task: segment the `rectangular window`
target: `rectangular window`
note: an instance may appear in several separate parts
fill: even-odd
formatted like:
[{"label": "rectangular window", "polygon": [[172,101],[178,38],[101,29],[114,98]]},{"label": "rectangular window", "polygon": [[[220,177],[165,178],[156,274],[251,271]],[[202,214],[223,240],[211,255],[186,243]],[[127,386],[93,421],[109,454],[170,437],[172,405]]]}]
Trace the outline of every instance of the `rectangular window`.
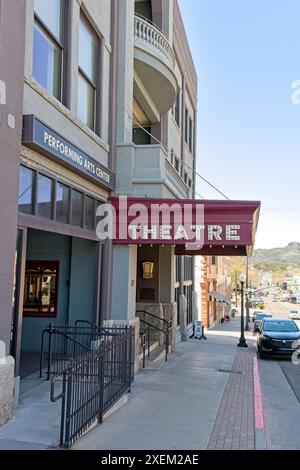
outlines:
[{"label": "rectangular window", "polygon": [[185,111],[185,142],[188,143],[188,137],[189,133],[188,135],[189,121],[189,116],[187,108]]},{"label": "rectangular window", "polygon": [[191,117],[189,120],[189,140],[188,144],[190,152],[193,153],[193,123]]},{"label": "rectangular window", "polygon": [[83,194],[75,190],[72,190],[72,225],[80,227],[82,227],[83,217]]},{"label": "rectangular window", "polygon": [[93,131],[97,132],[97,115],[98,111],[97,94],[97,76],[99,48],[99,38],[89,25],[86,20],[82,17],[80,21],[79,40],[79,60],[78,83],[78,118]]},{"label": "rectangular window", "polygon": [[35,15],[33,39],[33,76],[48,92],[60,101],[62,101],[62,89],[64,49],[64,28],[63,28],[65,13],[65,7],[67,0],[53,0],[49,1],[41,0],[35,0]]},{"label": "rectangular window", "polygon": [[57,313],[58,285],[59,263],[58,261],[27,261],[26,264],[24,298],[24,306],[23,308],[24,316],[35,317],[56,317]]},{"label": "rectangular window", "polygon": [[56,196],[56,219],[57,221],[62,223],[67,224],[69,223],[69,218],[70,196],[70,188],[67,186],[60,183],[57,183]]},{"label": "rectangular window", "polygon": [[52,219],[52,207],[53,207],[52,203],[53,197],[52,199],[53,191],[53,180],[43,175],[38,175],[37,196],[37,215],[48,219]]},{"label": "rectangular window", "polygon": [[184,181],[187,185],[188,183],[188,173],[186,172],[184,172]]},{"label": "rectangular window", "polygon": [[151,135],[151,127],[146,127],[143,129],[134,127],[133,130],[133,143],[136,145],[151,145],[151,138],[150,133]]},{"label": "rectangular window", "polygon": [[181,103],[181,91],[179,91],[179,93],[177,95],[175,105],[175,115],[174,115],[176,123],[180,128],[180,121]]},{"label": "rectangular window", "polygon": [[33,171],[23,166],[20,167],[19,190],[18,203],[20,212],[28,214],[33,214],[33,195],[34,175]]},{"label": "rectangular window", "polygon": [[62,0],[53,0],[49,1],[41,0],[34,0],[34,9],[36,14],[43,23],[55,37],[59,40],[61,40],[62,34]]},{"label": "rectangular window", "polygon": [[95,200],[88,196],[86,196],[85,199],[85,228],[90,229],[92,229],[91,230],[95,228]]},{"label": "rectangular window", "polygon": [[180,162],[178,157],[175,157],[175,161],[174,166],[176,171],[179,173],[180,167]]},{"label": "rectangular window", "polygon": [[192,180],[193,179],[189,178],[188,183],[189,188],[192,188]]}]

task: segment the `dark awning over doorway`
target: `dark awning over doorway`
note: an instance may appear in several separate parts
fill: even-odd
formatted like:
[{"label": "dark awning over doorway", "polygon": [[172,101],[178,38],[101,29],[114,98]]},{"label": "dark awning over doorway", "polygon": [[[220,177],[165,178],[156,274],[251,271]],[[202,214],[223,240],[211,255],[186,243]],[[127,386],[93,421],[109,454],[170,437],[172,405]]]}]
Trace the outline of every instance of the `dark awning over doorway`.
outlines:
[{"label": "dark awning over doorway", "polygon": [[220,293],[216,291],[212,291],[208,293],[208,301],[211,298],[220,302],[221,303],[229,305],[231,304],[231,302],[227,297]]},{"label": "dark awning over doorway", "polygon": [[230,201],[208,200],[181,200],[167,199],[133,198],[120,197],[111,199],[115,212],[115,230],[113,243],[118,245],[125,244],[150,245],[174,245],[176,255],[208,255],[231,256],[243,256],[251,254],[254,246],[261,204],[257,201]]}]

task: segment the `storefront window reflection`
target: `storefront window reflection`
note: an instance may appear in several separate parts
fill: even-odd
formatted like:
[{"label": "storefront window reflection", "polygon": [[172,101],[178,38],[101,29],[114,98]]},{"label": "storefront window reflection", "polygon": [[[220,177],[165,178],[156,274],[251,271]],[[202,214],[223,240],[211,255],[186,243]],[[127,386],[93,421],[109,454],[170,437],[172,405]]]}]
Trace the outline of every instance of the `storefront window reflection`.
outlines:
[{"label": "storefront window reflection", "polygon": [[82,226],[83,212],[83,194],[73,189],[72,194],[72,225],[81,227]]},{"label": "storefront window reflection", "polygon": [[58,276],[59,262],[50,262],[44,261],[40,262],[32,261],[27,261],[26,266],[24,301],[24,316],[43,317],[55,317],[57,314],[57,300]]},{"label": "storefront window reflection", "polygon": [[90,198],[91,197],[86,196],[85,203],[85,228],[90,229],[94,229],[95,225],[95,203],[94,199]]},{"label": "storefront window reflection", "polygon": [[69,186],[44,175],[38,173],[22,165],[20,169],[19,196],[19,211],[26,214],[29,214],[66,224],[91,230],[95,230],[95,226],[99,221],[99,217],[96,217],[96,210],[100,202],[84,193],[76,190]]},{"label": "storefront window reflection", "polygon": [[51,0],[51,2],[43,0],[35,0],[35,20],[33,36],[33,76],[49,93],[59,100],[61,99],[62,64],[63,50],[62,44],[63,36],[62,22],[63,14],[63,10],[61,0]]},{"label": "storefront window reflection", "polygon": [[57,183],[56,205],[56,220],[59,222],[67,224],[69,221],[69,206],[70,188],[60,183]]},{"label": "storefront window reflection", "polygon": [[52,218],[52,195],[53,181],[49,178],[45,176],[39,175],[38,180],[38,216],[44,217],[50,219]]},{"label": "storefront window reflection", "polygon": [[32,214],[33,210],[33,206],[32,202],[33,198],[33,192],[34,172],[31,170],[23,166],[20,167],[19,191],[19,195],[18,199],[19,209],[22,213]]}]

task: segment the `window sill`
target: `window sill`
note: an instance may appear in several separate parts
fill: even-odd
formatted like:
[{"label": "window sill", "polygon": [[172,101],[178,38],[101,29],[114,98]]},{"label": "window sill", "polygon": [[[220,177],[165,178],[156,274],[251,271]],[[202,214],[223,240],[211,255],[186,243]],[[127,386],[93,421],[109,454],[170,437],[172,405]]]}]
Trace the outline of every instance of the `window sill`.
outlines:
[{"label": "window sill", "polygon": [[37,93],[51,105],[66,117],[83,132],[89,137],[93,140],[99,145],[108,153],[110,149],[109,145],[104,142],[101,138],[85,125],[67,108],[59,101],[55,98],[47,93],[47,91],[37,82],[31,77],[25,77],[24,79],[25,83]]}]

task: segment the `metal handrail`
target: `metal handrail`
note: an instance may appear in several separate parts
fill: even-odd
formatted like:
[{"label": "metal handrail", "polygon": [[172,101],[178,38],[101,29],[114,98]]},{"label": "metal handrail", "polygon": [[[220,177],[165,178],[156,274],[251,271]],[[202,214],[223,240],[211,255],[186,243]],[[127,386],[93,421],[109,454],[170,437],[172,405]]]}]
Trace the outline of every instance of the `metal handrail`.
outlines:
[{"label": "metal handrail", "polygon": [[162,322],[164,326],[165,327],[161,328],[152,324],[148,322],[144,319],[140,318],[140,322],[148,326],[147,332],[148,342],[148,359],[150,356],[150,328],[151,328],[164,334],[165,344],[165,360],[167,363],[168,359],[170,340],[170,332],[172,329],[172,320],[166,320],[144,310],[140,310],[136,311],[137,315],[139,313],[148,315],[153,318]]},{"label": "metal handrail", "polygon": [[[71,360],[87,352],[90,352],[100,342],[106,341],[118,336],[125,331],[129,331],[130,327],[126,326],[118,327],[99,327],[86,320],[76,320],[75,325],[58,325],[50,324],[42,333],[40,360],[40,377],[43,377],[44,361],[44,357],[46,350],[48,354],[47,361],[47,380],[49,380],[52,374],[59,371],[57,368],[65,367]],[[81,323],[84,323],[90,326],[77,326]],[[47,343],[45,339],[45,334],[48,334]],[[59,348],[59,353],[57,352]]]},{"label": "metal handrail", "polygon": [[[50,397],[52,402],[55,403],[61,400],[61,412],[60,445],[68,448],[96,422],[102,423],[104,414],[111,409],[123,395],[130,392],[132,383],[134,379],[134,343],[135,331],[133,327],[129,327],[116,337],[102,343],[96,348],[76,358],[63,370],[52,377]],[[58,380],[62,387],[56,390]]]},{"label": "metal handrail", "polygon": [[169,321],[165,319],[161,318],[154,314],[144,310],[137,310],[136,313],[143,313],[148,315],[156,319],[161,321],[166,324],[169,324],[167,323],[171,322],[171,320]]},{"label": "metal handrail", "polygon": [[140,337],[141,345],[143,353],[143,363],[142,367],[145,368],[146,351],[146,334],[142,333],[140,333]]},{"label": "metal handrail", "polygon": [[46,333],[50,333],[49,336],[48,358],[47,363],[48,361],[47,374],[47,380],[50,380],[50,375],[52,352],[52,341],[51,334],[57,334],[69,341],[75,346],[79,346],[86,350],[86,351],[90,351],[90,348],[89,348],[80,342],[75,339],[71,337],[67,334],[63,332],[57,331],[53,325],[50,325],[50,327],[46,329],[44,329],[42,333],[42,337],[40,357],[40,378],[42,378],[43,374],[44,358],[43,360],[44,354],[44,337]]},{"label": "metal handrail", "polygon": [[99,326],[87,320],[76,320],[75,323],[75,327],[80,323],[86,324],[91,326],[95,328],[99,328],[97,327]]},{"label": "metal handrail", "polygon": [[[95,329],[95,331],[101,332],[103,335],[103,333],[109,336],[115,336],[119,334],[118,332],[114,333],[110,332],[108,328],[101,326],[95,324],[87,320],[76,320],[75,322],[75,326],[76,328],[78,324],[86,324],[90,326]],[[122,326],[122,329],[128,329],[128,327],[129,326],[126,325]],[[116,326],[111,328],[116,328],[117,331],[120,327]]]}]

